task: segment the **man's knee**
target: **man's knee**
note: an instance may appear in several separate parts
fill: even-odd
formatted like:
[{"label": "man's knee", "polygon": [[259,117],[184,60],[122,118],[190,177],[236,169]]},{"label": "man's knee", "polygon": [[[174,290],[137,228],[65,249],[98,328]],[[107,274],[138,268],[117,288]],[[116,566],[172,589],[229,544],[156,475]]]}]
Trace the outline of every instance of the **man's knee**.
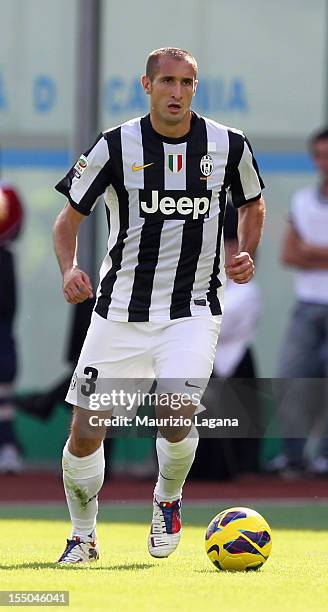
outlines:
[{"label": "man's knee", "polygon": [[174,415],[167,416],[160,420],[164,424],[159,424],[158,429],[160,433],[167,441],[172,442],[179,442],[185,439],[189,434],[193,424],[192,417],[192,413],[188,414],[181,414],[180,416]]},{"label": "man's knee", "polygon": [[99,448],[106,434],[106,427],[102,426],[95,427],[90,424],[90,412],[84,409],[78,407],[74,407],[68,450],[74,455],[78,457],[83,457],[91,454]]},{"label": "man's knee", "polygon": [[174,408],[159,404],[156,407],[156,416],[159,421],[159,425],[158,428],[161,435],[170,442],[179,442],[188,436],[191,429],[193,416],[197,406],[190,402],[183,404],[182,402],[180,407],[174,407]]},{"label": "man's knee", "polygon": [[160,433],[168,442],[172,442],[172,443],[181,441],[187,437],[190,431],[191,427],[191,424],[190,426],[179,427],[160,427],[158,428]]}]

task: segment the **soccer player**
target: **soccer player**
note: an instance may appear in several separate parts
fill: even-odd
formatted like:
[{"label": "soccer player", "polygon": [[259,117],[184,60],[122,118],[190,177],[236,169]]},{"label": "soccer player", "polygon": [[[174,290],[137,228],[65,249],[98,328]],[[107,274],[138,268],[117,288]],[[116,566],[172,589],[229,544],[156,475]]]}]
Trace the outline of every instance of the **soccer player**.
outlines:
[{"label": "soccer player", "polygon": [[[241,131],[226,127],[191,111],[191,103],[197,87],[197,62],[189,52],[175,48],[164,48],[152,52],[147,59],[146,74],[140,78],[144,91],[150,98],[150,113],[103,132],[56,187],[69,201],[59,215],[54,226],[55,249],[62,274],[64,296],[69,303],[78,304],[94,294],[90,279],[79,267],[76,257],[77,234],[80,223],[92,211],[99,196],[104,195],[110,230],[107,253],[101,267],[96,306],[66,400],[74,406],[71,433],[63,452],[63,472],[64,486],[72,523],[72,533],[59,563],[78,563],[97,559],[99,555],[96,534],[97,497],[103,482],[104,465],[103,442],[105,428],[98,427],[96,435],[90,424],[88,397],[104,379],[156,379],[160,396],[178,390],[181,398],[189,393],[190,401],[181,401],[178,413],[182,419],[181,426],[173,426],[169,420],[160,424],[156,443],[159,471],[154,493],[152,522],[148,543],[149,553],[155,557],[167,557],[177,548],[181,535],[181,502],[182,488],[195,456],[198,440],[197,427],[189,424],[198,404],[191,398],[193,390],[203,392],[211,373],[222,313],[225,273],[237,283],[247,283],[254,275],[253,256],[261,236],[265,207],[261,192],[263,184],[249,143]],[[221,237],[227,193],[230,188],[234,206],[239,208],[238,251],[225,266]],[[177,414],[173,406],[156,404],[156,415],[159,420]]]}]

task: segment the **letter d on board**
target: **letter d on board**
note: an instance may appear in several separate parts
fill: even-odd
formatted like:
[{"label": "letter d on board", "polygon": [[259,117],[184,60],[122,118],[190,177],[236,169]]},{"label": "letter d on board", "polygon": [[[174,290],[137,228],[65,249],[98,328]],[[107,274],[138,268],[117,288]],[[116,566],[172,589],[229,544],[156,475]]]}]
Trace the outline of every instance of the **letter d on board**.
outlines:
[{"label": "letter d on board", "polygon": [[56,86],[54,80],[50,77],[46,75],[40,75],[35,78],[34,83],[34,107],[36,111],[41,112],[49,112],[53,107],[55,102],[56,94]]}]

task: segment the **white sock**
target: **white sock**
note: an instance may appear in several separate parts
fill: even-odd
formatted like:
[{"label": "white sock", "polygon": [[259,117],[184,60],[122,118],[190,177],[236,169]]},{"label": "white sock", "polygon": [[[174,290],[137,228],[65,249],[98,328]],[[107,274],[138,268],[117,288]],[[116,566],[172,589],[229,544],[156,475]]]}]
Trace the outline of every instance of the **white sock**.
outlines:
[{"label": "white sock", "polygon": [[85,457],[75,457],[68,449],[68,440],[63,450],[63,478],[65,493],[72,523],[72,537],[77,536],[83,539],[88,539],[95,540],[95,533],[96,521],[98,510],[98,494],[104,481],[104,471],[105,465],[103,444],[93,453]]},{"label": "white sock", "polygon": [[174,501],[182,496],[182,488],[189,471],[194,460],[199,438],[198,430],[193,424],[188,436],[181,441],[177,442],[168,442],[165,438],[157,436],[156,445],[159,467],[159,474],[154,493],[157,501]]}]

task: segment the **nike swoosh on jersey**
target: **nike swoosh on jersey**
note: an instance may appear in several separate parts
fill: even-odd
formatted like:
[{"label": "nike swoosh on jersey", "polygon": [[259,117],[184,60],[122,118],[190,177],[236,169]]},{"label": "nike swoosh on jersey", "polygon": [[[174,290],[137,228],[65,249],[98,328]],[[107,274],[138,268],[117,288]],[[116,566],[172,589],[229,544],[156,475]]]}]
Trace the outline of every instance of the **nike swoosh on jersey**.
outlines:
[{"label": "nike swoosh on jersey", "polygon": [[132,166],[132,171],[135,172],[144,169],[153,165],[154,165],[155,162],[151,162],[153,163],[144,164],[146,165],[141,165],[139,166],[134,163]]},{"label": "nike swoosh on jersey", "polygon": [[188,387],[196,388],[200,389],[200,387],[192,384],[187,380],[185,382],[185,386]]}]

